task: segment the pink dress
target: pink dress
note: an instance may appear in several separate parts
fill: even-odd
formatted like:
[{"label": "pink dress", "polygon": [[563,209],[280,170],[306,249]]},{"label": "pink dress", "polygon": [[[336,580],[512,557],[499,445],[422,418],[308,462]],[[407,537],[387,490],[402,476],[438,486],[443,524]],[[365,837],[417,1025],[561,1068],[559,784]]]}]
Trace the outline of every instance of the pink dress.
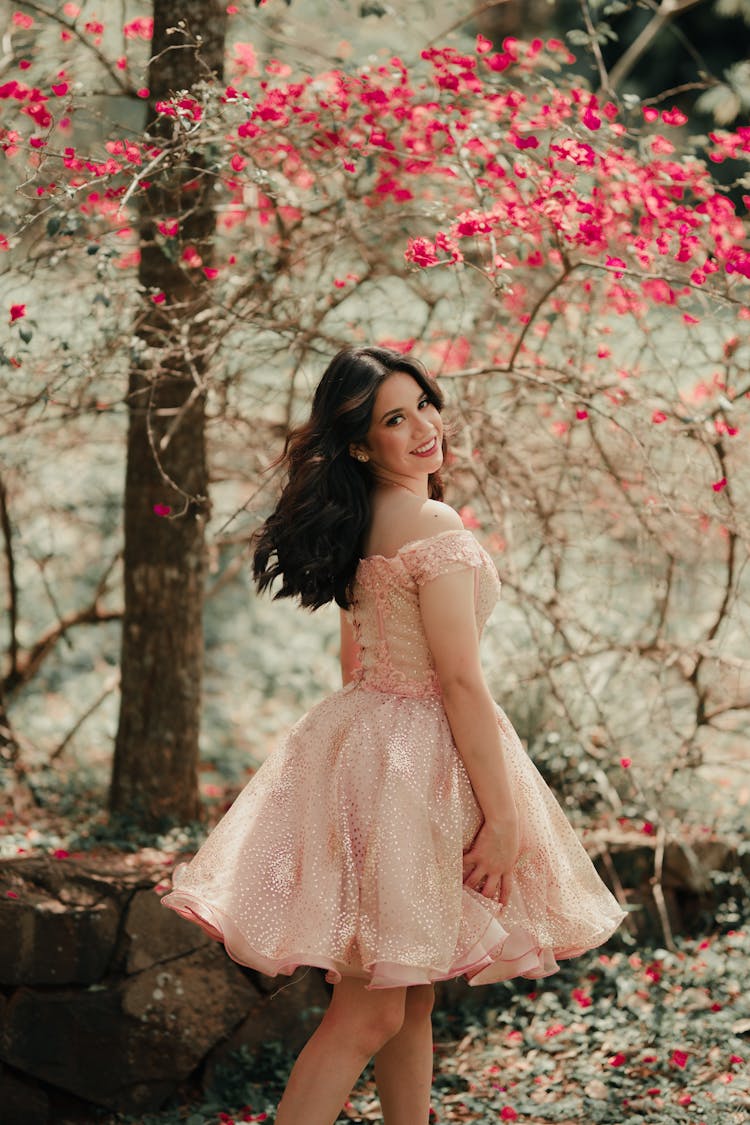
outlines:
[{"label": "pink dress", "polygon": [[175,868],[172,890],[161,901],[224,943],[231,958],[266,974],[291,973],[301,964],[324,968],[331,983],[346,975],[365,978],[369,988],[415,985],[465,975],[475,985],[521,976],[540,978],[558,970],[558,959],[572,957],[605,942],[626,916],[597,874],[583,846],[499,706],[497,716],[520,819],[522,843],[509,902],[503,907],[462,884],[462,856],[481,824],[481,814],[451,734],[420,616],[419,587],[440,575],[469,567],[474,572],[476,616],[480,631],[498,597],[500,583],[493,562],[469,531],[457,530],[406,544],[393,557],[373,556],[360,561],[352,612],[362,665],[354,681],[309,710],[256,773],[190,863]]}]

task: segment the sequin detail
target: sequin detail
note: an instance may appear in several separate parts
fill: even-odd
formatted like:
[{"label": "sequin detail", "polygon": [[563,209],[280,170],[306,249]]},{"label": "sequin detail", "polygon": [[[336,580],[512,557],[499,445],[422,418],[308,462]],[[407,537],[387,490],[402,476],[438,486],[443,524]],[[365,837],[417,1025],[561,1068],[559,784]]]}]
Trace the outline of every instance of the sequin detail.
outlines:
[{"label": "sequin detail", "polygon": [[392,557],[375,556],[362,560],[357,573],[353,618],[362,664],[356,680],[309,711],[261,767],[191,861],[174,870],[173,890],[161,901],[224,942],[230,957],[270,975],[293,972],[299,965],[319,966],[333,983],[345,975],[364,977],[371,988],[418,984],[464,975],[475,985],[519,976],[543,977],[559,969],[558,959],[575,956],[604,942],[626,916],[600,878],[562,810],[524,750],[505,713],[497,707],[498,721],[521,822],[522,845],[510,900],[502,907],[462,884],[462,856],[481,823],[481,814],[450,732],[419,613],[419,587],[439,575],[468,568],[474,571],[476,617],[481,630],[498,597],[500,585],[492,560],[468,531],[451,531],[406,545]]}]

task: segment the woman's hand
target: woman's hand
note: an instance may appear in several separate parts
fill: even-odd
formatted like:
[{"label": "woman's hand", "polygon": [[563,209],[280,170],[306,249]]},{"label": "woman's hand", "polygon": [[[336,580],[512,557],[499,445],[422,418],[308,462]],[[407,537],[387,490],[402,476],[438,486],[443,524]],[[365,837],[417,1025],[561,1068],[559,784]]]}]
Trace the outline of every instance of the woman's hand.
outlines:
[{"label": "woman's hand", "polygon": [[512,814],[498,823],[484,822],[463,858],[463,877],[464,885],[478,891],[485,896],[500,902],[503,906],[507,904],[512,885],[512,872],[518,857],[520,846],[518,819],[517,815]]}]

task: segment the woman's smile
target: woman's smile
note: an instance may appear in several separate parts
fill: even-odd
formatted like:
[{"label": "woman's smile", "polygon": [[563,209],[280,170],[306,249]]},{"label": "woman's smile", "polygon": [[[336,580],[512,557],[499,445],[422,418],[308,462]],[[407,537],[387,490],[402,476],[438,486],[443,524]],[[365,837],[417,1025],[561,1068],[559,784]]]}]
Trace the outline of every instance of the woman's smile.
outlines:
[{"label": "woman's smile", "polygon": [[[443,460],[443,426],[439,410],[423,387],[407,372],[395,371],[380,386],[375,401],[372,421],[365,441],[359,448],[369,461],[372,474],[379,484],[398,484],[420,494],[426,494],[429,474],[439,471]],[[416,466],[415,460],[423,461],[424,465]]]},{"label": "woman's smile", "polygon": [[434,435],[416,449],[412,450],[413,455],[421,457],[429,457],[435,453],[437,446],[437,436]]}]

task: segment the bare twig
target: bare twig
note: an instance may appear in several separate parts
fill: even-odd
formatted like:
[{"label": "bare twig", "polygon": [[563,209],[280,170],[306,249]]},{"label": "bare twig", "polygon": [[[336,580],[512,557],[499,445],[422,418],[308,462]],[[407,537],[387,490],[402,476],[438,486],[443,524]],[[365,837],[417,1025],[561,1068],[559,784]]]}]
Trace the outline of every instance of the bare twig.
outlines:
[{"label": "bare twig", "polygon": [[24,0],[24,7],[59,24],[69,32],[76,36],[81,43],[96,57],[119,88],[120,92],[129,96],[136,96],[135,88],[128,82],[123,79],[115,66],[90,38],[82,33],[77,26],[76,21],[71,22],[63,17],[57,12],[33,0]]},{"label": "bare twig", "polygon": [[606,93],[613,93],[614,89],[605,65],[595,27],[592,17],[588,0],[579,0],[583,17],[589,37],[590,46],[598,69],[600,83],[599,94]]},{"label": "bare twig", "polygon": [[676,950],[663,889],[663,866],[666,837],[666,831],[662,825],[657,830],[656,848],[654,862],[654,874],[651,880],[652,892],[661,923],[666,948],[671,951]]},{"label": "bare twig", "polygon": [[120,676],[118,671],[107,680],[102,691],[93,702],[79,717],[71,728],[50,755],[50,762],[57,760],[63,753],[71,741],[88,719],[120,684]]},{"label": "bare twig", "polygon": [[437,43],[442,43],[453,32],[463,27],[468,23],[475,20],[480,15],[494,8],[503,6],[511,1],[509,0],[486,0],[488,1],[479,5],[463,16],[449,25],[448,27],[444,28],[429,40],[426,46],[430,47]]},{"label": "bare twig", "polygon": [[106,567],[97,584],[92,601],[84,608],[59,616],[56,623],[48,627],[27,651],[19,654],[15,668],[4,677],[0,689],[10,693],[30,680],[60,639],[66,638],[69,631],[77,625],[86,624],[99,624],[114,620],[119,620],[122,616],[122,610],[104,610],[99,607],[99,600],[105,591],[109,576],[120,557],[118,552]]},{"label": "bare twig", "polygon": [[615,64],[609,73],[609,89],[615,91],[628,76],[649,48],[656,37],[666,25],[679,15],[703,1],[704,0],[661,0],[652,18]]},{"label": "bare twig", "polygon": [[576,267],[566,263],[563,271],[554,281],[551,285],[546,288],[535,303],[530,312],[528,318],[515,343],[504,369],[510,372],[514,369],[515,361],[532,326],[538,313],[555,291],[564,283]]}]

